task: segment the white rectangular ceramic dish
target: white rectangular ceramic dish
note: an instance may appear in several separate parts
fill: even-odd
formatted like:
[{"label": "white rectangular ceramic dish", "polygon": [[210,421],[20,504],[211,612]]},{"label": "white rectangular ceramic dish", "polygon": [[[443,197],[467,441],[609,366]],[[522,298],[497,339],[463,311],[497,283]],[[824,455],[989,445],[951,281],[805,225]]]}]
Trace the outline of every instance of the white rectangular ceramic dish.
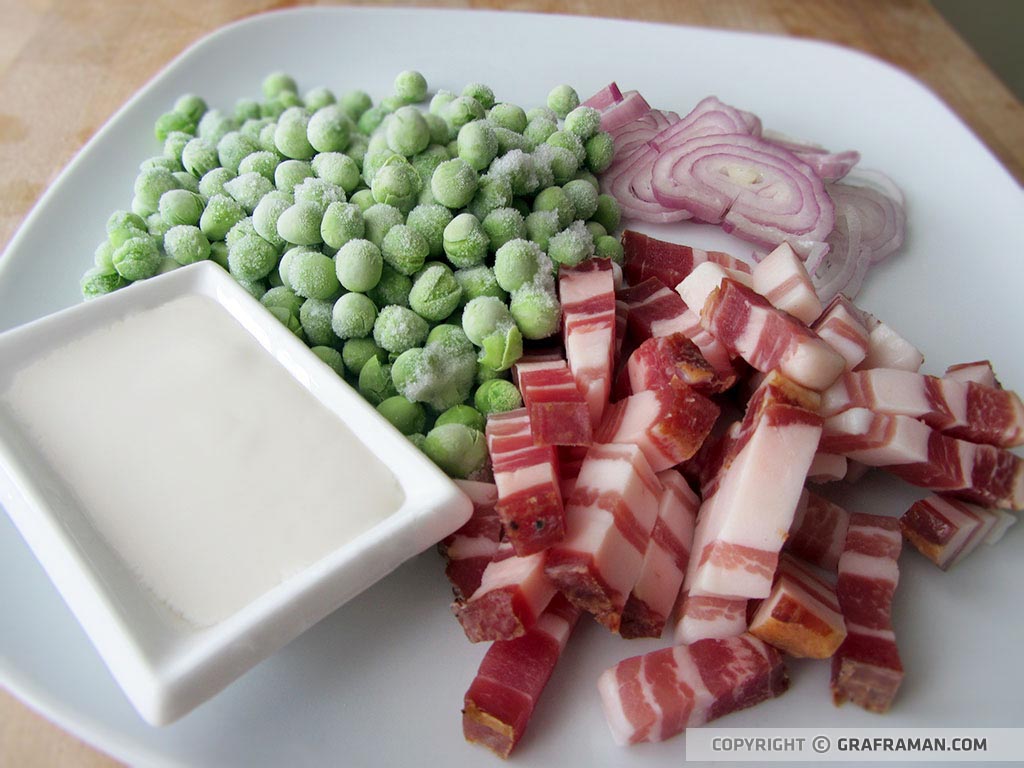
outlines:
[{"label": "white rectangular ceramic dish", "polygon": [[[157,725],[173,721],[210,697],[251,667],[407,560],[460,526],[470,516],[471,503],[443,473],[219,267],[207,262],[184,268],[0,334],[0,393],[6,392],[13,378],[39,360],[97,331],[134,322],[145,313],[185,297],[208,297],[261,346],[261,351],[327,408],[323,414],[370,452],[351,454],[352,461],[370,462],[374,457],[391,471],[400,488],[395,511],[240,608],[208,626],[190,624],[145,586],[129,564],[132,557],[109,542],[90,518],[90,507],[64,479],[68,468],[57,465],[36,443],[31,422],[0,396],[0,491],[11,517],[127,695],[145,719]],[[226,566],[200,588],[216,591],[244,557],[236,551],[246,532],[237,530],[222,555]],[[357,488],[346,498],[317,498],[331,515],[360,515],[353,505]],[[314,510],[280,507],[279,540]],[[197,403],[169,399],[153,405],[170,411],[180,423]],[[190,478],[180,477],[180,504],[195,504]],[[304,483],[303,475],[287,476],[263,478],[267,485]],[[142,483],[145,477],[112,475],[115,483]],[[163,544],[173,551],[189,533],[177,527],[177,539]],[[228,440],[223,449],[210,451],[221,461],[230,461]],[[317,451],[321,446],[294,446],[280,450]],[[141,379],[121,382],[125,389],[142,386]],[[285,498],[303,498],[297,489],[290,489]],[[122,461],[114,451],[103,463]],[[247,381],[244,386],[259,389],[261,381]],[[238,499],[243,489],[224,489]],[[145,366],[145,343],[137,362]],[[130,510],[137,516],[143,513],[141,503]],[[238,516],[251,520],[251,507]],[[152,498],[138,492],[129,498]],[[69,379],[67,390],[80,385]],[[76,427],[67,422],[65,434]]]},{"label": "white rectangular ceramic dish", "polygon": [[[187,50],[128,103],[86,147],[38,205],[0,263],[0,327],[8,328],[78,302],[78,278],[88,266],[110,211],[127,206],[139,160],[157,152],[151,124],[183,92],[198,91],[213,105],[228,109],[240,95],[257,96],[263,75],[276,69],[293,73],[301,87],[366,88],[376,100],[388,96],[394,74],[410,67],[424,72],[433,90],[484,81],[502,98],[530,108],[541,104],[550,87],[565,81],[588,95],[612,80],[641,91],[654,106],[685,112],[709,93],[759,115],[768,127],[835,148],[860,150],[864,166],[886,171],[907,194],[909,240],[903,253],[870,273],[858,301],[923,349],[928,373],[965,360],[990,357],[1007,386],[1024,388],[1019,222],[1024,218],[1022,190],[948,108],[912,78],[874,58],[807,40],[577,17],[377,8],[317,8],[256,17],[225,28]],[[187,717],[164,729],[152,729],[137,717],[14,528],[0,515],[0,681],[59,723],[126,762],[138,765],[213,766],[344,765],[361,766],[445,765],[449,768],[497,764],[492,754],[463,742],[459,709],[485,649],[468,643],[447,609],[451,593],[436,553],[423,553],[333,614]],[[1024,619],[1011,599],[1023,577],[1024,526],[1017,525],[1001,542],[944,574],[910,550],[902,558],[894,621],[908,675],[893,710],[884,717],[830,704],[827,663],[793,662],[793,687],[784,696],[720,721],[721,726],[893,727],[1018,726],[1024,667],[1018,660]],[[624,641],[582,620],[515,754],[517,766],[680,766],[685,738],[625,750],[614,747],[601,711],[594,682],[602,671],[622,658],[659,648],[667,641]],[[853,509],[884,514],[902,513],[916,493],[878,477],[844,498]],[[750,247],[699,226],[644,227],[661,238],[745,254]]]}]

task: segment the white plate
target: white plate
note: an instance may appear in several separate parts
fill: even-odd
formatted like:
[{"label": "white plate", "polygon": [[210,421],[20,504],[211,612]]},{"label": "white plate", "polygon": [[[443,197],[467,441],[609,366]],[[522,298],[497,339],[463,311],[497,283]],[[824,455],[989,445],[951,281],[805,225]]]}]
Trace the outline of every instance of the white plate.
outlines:
[{"label": "white plate", "polygon": [[[870,273],[860,302],[921,347],[931,373],[951,363],[991,357],[1006,384],[1024,387],[1019,226],[1024,217],[1024,195],[1010,176],[950,111],[913,79],[867,56],[813,42],[688,28],[554,16],[373,9],[315,9],[258,17],[227,28],[189,49],[131,101],[89,144],[39,203],[0,264],[0,329],[78,302],[78,276],[88,267],[110,210],[127,206],[138,161],[157,152],[150,126],[181,92],[197,91],[213,105],[228,107],[241,95],[257,95],[263,74],[284,68],[303,86],[363,87],[379,98],[388,94],[394,73],[410,67],[424,71],[432,88],[460,89],[468,81],[486,81],[502,99],[534,107],[556,83],[570,82],[584,95],[611,81],[641,90],[653,105],[684,112],[708,93],[758,114],[769,127],[838,149],[859,148],[865,166],[886,170],[904,189],[909,203],[910,237],[904,254]],[[236,765],[494,765],[487,751],[463,743],[458,711],[485,648],[468,644],[447,610],[449,595],[438,556],[421,555],[243,677],[226,691],[171,727],[155,730],[138,719],[5,515],[0,533],[0,681],[62,725],[125,761],[139,764]],[[1024,574],[1020,556],[1024,526],[1016,526],[1002,542],[943,574],[912,551],[904,555],[894,623],[908,676],[891,714],[879,718],[852,706],[833,709],[827,687],[827,663],[793,663],[790,693],[721,722],[730,726],[1017,726],[1024,673],[1018,654],[1024,619],[1010,602]],[[600,712],[594,680],[613,661],[664,645],[654,641],[623,641],[584,620],[555,673],[515,758],[518,765],[679,765],[683,739],[626,750],[614,748]],[[858,488],[854,509],[898,515],[917,494],[892,481],[877,479]],[[643,229],[692,244],[748,250],[720,234],[683,226]]]}]

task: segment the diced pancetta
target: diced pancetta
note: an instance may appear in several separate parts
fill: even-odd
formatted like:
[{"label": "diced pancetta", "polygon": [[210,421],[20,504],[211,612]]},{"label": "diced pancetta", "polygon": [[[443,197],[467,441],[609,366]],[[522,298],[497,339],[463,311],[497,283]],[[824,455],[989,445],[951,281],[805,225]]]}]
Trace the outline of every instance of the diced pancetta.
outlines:
[{"label": "diced pancetta", "polygon": [[605,715],[615,741],[619,745],[662,741],[680,733],[689,727],[695,727],[782,694],[789,686],[788,676],[781,656],[776,650],[749,634],[733,638],[704,640],[688,645],[679,645],[628,659],[607,670],[599,677],[598,686]]},{"label": "diced pancetta", "polygon": [[870,711],[884,712],[889,709],[903,678],[903,669],[895,641],[891,620],[892,601],[899,578],[898,561],[902,540],[897,519],[853,512],[843,553],[839,561],[836,592],[846,624],[847,637],[832,658],[831,685],[834,702],[838,705],[849,700]]},{"label": "diced pancetta", "polygon": [[919,370],[924,361],[924,356],[916,347],[886,324],[869,313],[861,313],[865,328],[868,330],[868,343],[867,352],[862,362],[857,367],[857,371],[875,368],[893,368],[915,372]]},{"label": "diced pancetta", "polygon": [[652,277],[658,279],[665,285],[671,288],[676,286],[700,264],[708,262],[716,263],[731,269],[747,273],[751,273],[751,267],[746,263],[723,252],[708,251],[656,239],[642,233],[626,229],[621,237],[624,252],[625,276],[631,285],[637,285]]},{"label": "diced pancetta", "polygon": [[833,572],[837,571],[839,558],[843,550],[849,526],[850,514],[843,508],[808,490],[798,505],[784,548],[801,559],[827,571]]},{"label": "diced pancetta", "polygon": [[675,377],[701,394],[708,395],[723,392],[732,385],[733,379],[723,379],[717,370],[708,362],[699,349],[684,333],[674,333],[666,336],[650,338],[643,342],[629,357],[626,368],[632,393],[666,387]]},{"label": "diced pancetta", "polygon": [[542,694],[580,616],[580,611],[560,595],[556,595],[535,624],[522,635],[514,639],[497,641],[487,650],[475,678],[464,696],[463,721],[464,736],[467,741],[482,744],[503,758],[508,757],[525,732],[538,700]]},{"label": "diced pancetta", "polygon": [[466,599],[457,599],[452,605],[452,610],[470,641],[475,642],[512,639],[521,635],[533,625],[556,593],[556,589],[544,574],[545,552],[540,552],[523,557],[516,556],[510,543],[505,539],[482,574],[480,586]]},{"label": "diced pancetta", "polygon": [[589,445],[593,438],[593,433],[588,406],[566,361],[533,363],[518,366],[518,380],[524,403],[529,415],[530,425],[534,443],[540,445]]},{"label": "diced pancetta", "polygon": [[615,306],[615,354],[614,363],[616,368],[622,362],[625,346],[625,342],[627,334],[629,307],[628,303],[620,299],[616,299]]},{"label": "diced pancetta", "polygon": [[687,644],[706,639],[719,639],[738,636],[747,631],[748,600],[744,598],[737,598],[708,595],[692,595],[686,590],[680,593],[676,608],[676,622],[674,632],[674,639],[676,644]]},{"label": "diced pancetta", "polygon": [[562,267],[559,272],[559,291],[563,314],[564,341],[568,365],[589,408],[592,426],[597,425],[609,400],[615,353],[616,300],[611,259],[590,259],[575,267]]},{"label": "diced pancetta", "polygon": [[931,490],[944,492],[986,507],[1017,509],[1024,507],[1024,460],[1008,451],[947,436],[910,417],[882,414],[863,408],[852,408],[826,419],[820,449],[829,452],[840,453],[870,466],[881,467],[914,485]]},{"label": "diced pancetta", "polygon": [[561,492],[562,500],[568,499],[571,495],[582,464],[590,446],[575,445],[577,446],[558,446],[556,450]]},{"label": "diced pancetta", "polygon": [[641,391],[610,405],[600,426],[595,433],[595,441],[602,443],[627,443],[639,446],[653,470],[659,472],[674,466],[694,455],[712,429],[721,411],[718,406],[677,379],[662,389]]},{"label": "diced pancetta", "polygon": [[648,637],[660,637],[678,596],[688,562],[696,514],[699,507],[699,500],[679,472],[669,469],[657,474],[664,488],[659,501],[658,516],[648,543],[640,573],[624,608],[619,632],[625,638]]},{"label": "diced pancetta", "polygon": [[682,281],[676,286],[676,290],[687,306],[693,308],[696,313],[706,304],[708,298],[713,291],[720,287],[722,280],[731,279],[747,288],[752,288],[753,282],[753,275],[728,269],[718,264],[710,263],[703,263],[696,268]]},{"label": "diced pancetta", "polygon": [[996,525],[1002,522],[999,511],[987,509],[955,499],[945,498],[935,495],[915,502],[900,518],[900,527],[904,537],[923,555],[943,570],[947,570],[965,558],[986,540]]},{"label": "diced pancetta", "polygon": [[446,575],[451,583],[456,597],[467,598],[479,587],[483,572],[496,553],[501,540],[502,526],[495,507],[497,502],[497,490],[495,484],[464,480],[455,480],[456,485],[469,496],[473,504],[473,514],[465,524],[438,544],[439,551],[446,561]]},{"label": "diced pancetta", "polygon": [[802,322],[809,325],[822,314],[822,305],[802,259],[798,256],[788,243],[782,243],[752,268],[753,290],[762,295],[774,306],[795,317]]},{"label": "diced pancetta", "polygon": [[750,633],[791,656],[821,659],[831,657],[846,637],[847,632],[834,587],[816,574],[809,567],[790,555],[782,555],[771,593],[761,603],[750,622]]},{"label": "diced pancetta", "polygon": [[811,327],[820,337],[842,355],[846,361],[846,370],[852,370],[862,363],[868,351],[869,341],[869,334],[861,320],[863,313],[848,299],[841,294],[836,296],[813,323]]},{"label": "diced pancetta", "polygon": [[817,452],[808,471],[808,482],[820,484],[844,479],[847,473],[848,460],[843,456],[833,454]]},{"label": "diced pancetta", "polygon": [[566,510],[566,535],[564,540],[552,546],[547,553],[546,574],[561,592],[573,603],[592,614],[613,632],[617,633],[626,601],[639,575],[651,533],[658,515],[658,505],[662,490],[661,483],[636,445],[608,445],[596,443],[590,447]]},{"label": "diced pancetta", "polygon": [[970,382],[993,388],[1001,388],[1001,385],[995,375],[991,362],[986,360],[952,365],[947,368],[944,377],[965,383]]},{"label": "diced pancetta", "polygon": [[845,359],[800,322],[772,306],[763,298],[750,289],[730,279],[725,279],[711,295],[701,311],[701,324],[731,352],[746,360],[753,368],[766,373],[776,369],[795,382],[814,390],[822,390],[832,384],[845,367]]},{"label": "diced pancetta", "polygon": [[853,408],[868,408],[876,412],[914,417],[951,436],[1007,448],[1024,444],[1024,405],[1014,392],[971,382],[965,382],[894,369],[876,369],[846,373],[831,387],[823,393],[822,414],[828,416]]}]

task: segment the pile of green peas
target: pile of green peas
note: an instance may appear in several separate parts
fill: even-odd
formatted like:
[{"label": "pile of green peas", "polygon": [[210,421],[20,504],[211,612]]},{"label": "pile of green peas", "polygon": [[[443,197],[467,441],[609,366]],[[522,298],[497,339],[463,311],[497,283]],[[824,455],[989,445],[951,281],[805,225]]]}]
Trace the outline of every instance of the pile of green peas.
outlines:
[{"label": "pile of green peas", "polygon": [[471,82],[459,94],[439,89],[424,110],[429,88],[423,74],[406,70],[396,77],[392,94],[375,105],[366,91],[353,90],[339,96],[321,86],[300,97],[297,82],[285,73],[272,73],[262,83],[262,100],[240,99],[231,112],[211,109],[200,96],[184,95],[154,125],[164,152],[141,163],[130,209],[113,212],[80,289],[87,300],[202,259],[217,262],[338,374],[348,378],[379,412],[452,477],[478,477],[486,470],[487,454],[483,433],[486,415],[521,407],[522,399],[509,374],[528,340],[543,339],[557,333],[562,316],[554,284],[558,269],[596,256],[622,262],[618,206],[613,197],[599,193],[597,175],[610,165],[614,148],[597,111],[581,105],[574,89],[562,84],[550,91],[546,106],[527,111],[515,104],[498,102],[489,86]]}]

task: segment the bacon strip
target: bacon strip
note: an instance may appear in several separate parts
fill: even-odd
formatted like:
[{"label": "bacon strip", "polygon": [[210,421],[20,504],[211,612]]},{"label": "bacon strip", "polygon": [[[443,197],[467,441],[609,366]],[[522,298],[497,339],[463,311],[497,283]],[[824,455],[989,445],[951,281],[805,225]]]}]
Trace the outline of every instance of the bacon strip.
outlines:
[{"label": "bacon strip", "polygon": [[836,572],[849,527],[850,513],[841,507],[808,490],[797,508],[784,549],[803,560],[827,571]]},{"label": "bacon strip", "polygon": [[701,640],[688,646],[680,645],[627,659],[602,673],[597,682],[604,711],[615,742],[620,745],[662,741],[684,731],[782,694],[788,688],[789,680],[781,655],[777,651],[751,635],[745,634],[734,638]]},{"label": "bacon strip", "polygon": [[593,438],[589,409],[565,360],[556,362],[540,362],[517,365],[519,387],[529,415],[531,432],[535,445],[589,445]]},{"label": "bacon strip", "polygon": [[846,637],[847,632],[834,587],[811,571],[809,567],[790,555],[782,555],[771,593],[760,605],[750,621],[750,633],[791,656],[821,659],[831,657]]},{"label": "bacon strip", "polygon": [[704,357],[697,346],[683,333],[674,333],[666,336],[647,339],[629,357],[626,368],[631,392],[635,393],[647,390],[655,390],[670,385],[673,379],[678,379],[701,394],[708,395],[723,392],[731,386],[732,380],[724,380],[712,365]]},{"label": "bacon strip", "polygon": [[678,471],[666,470],[657,475],[664,489],[659,502],[658,514],[637,580],[625,605],[619,631],[624,638],[649,637],[660,637],[678,595],[688,563],[696,515],[700,501]]},{"label": "bacon strip", "polygon": [[811,389],[821,390],[833,383],[845,367],[845,359],[800,322],[774,307],[752,290],[731,279],[725,279],[719,288],[710,295],[701,312],[701,324],[731,352],[743,358],[754,368],[766,373],[776,368],[795,382]]},{"label": "bacon strip", "polygon": [[822,305],[803,261],[788,243],[782,243],[757,264],[752,269],[753,290],[765,297],[772,305],[809,325],[822,314]]},{"label": "bacon strip", "polygon": [[867,354],[869,345],[869,334],[862,321],[863,313],[844,296],[840,294],[833,299],[811,326],[814,331],[845,358],[847,370],[852,370],[862,363]]},{"label": "bacon strip", "polygon": [[676,644],[688,644],[707,639],[719,639],[739,636],[747,630],[747,614],[749,601],[744,598],[736,598],[708,595],[692,595],[686,590],[680,593],[676,609],[676,621],[674,636]]},{"label": "bacon strip", "polygon": [[846,457],[833,454],[817,452],[808,471],[808,482],[819,484],[840,480],[846,477],[848,465]]},{"label": "bacon strip", "polygon": [[541,552],[524,557],[516,557],[511,544],[507,540],[502,542],[494,556],[483,572],[480,585],[468,599],[457,599],[452,605],[452,610],[462,626],[470,642],[505,640],[520,636],[533,625],[556,593],[556,589],[544,575],[545,553]]},{"label": "bacon strip", "polygon": [[521,636],[514,639],[497,641],[489,648],[464,698],[463,721],[464,736],[467,741],[481,744],[506,759],[523,736],[538,701],[579,619],[580,611],[560,595],[556,595],[533,627]]},{"label": "bacon strip", "polygon": [[495,508],[497,501],[497,490],[495,484],[464,480],[455,480],[456,485],[469,496],[473,504],[473,514],[461,528],[439,542],[438,549],[446,562],[446,575],[451,583],[456,597],[467,598],[479,587],[483,572],[497,551],[501,539],[502,525]]},{"label": "bacon strip", "polygon": [[984,506],[1005,509],[1024,508],[1024,460],[1010,452],[993,446],[973,443],[947,436],[910,417],[880,414],[863,408],[852,408],[826,419],[820,450],[839,453],[870,466],[881,467],[914,485],[936,491],[941,491]]},{"label": "bacon strip", "polygon": [[957,364],[949,366],[944,374],[945,378],[963,382],[972,382],[985,386],[996,388],[1001,388],[990,361],[983,360],[967,363]]},{"label": "bacon strip", "polygon": [[1024,444],[1024,405],[1014,392],[971,382],[965,382],[894,369],[877,369],[846,373],[823,394],[822,414],[828,416],[853,408],[868,408],[879,413],[908,416],[920,419],[933,428],[955,437],[1005,448]]},{"label": "bacon strip", "polygon": [[917,348],[886,324],[869,313],[862,312],[863,323],[868,332],[868,347],[864,360],[857,366],[858,370],[877,368],[894,368],[915,372],[919,370],[924,361],[924,356]]},{"label": "bacon strip", "polygon": [[891,623],[892,600],[899,579],[898,560],[902,542],[897,519],[857,513],[852,516],[844,550],[839,562],[836,592],[845,619],[848,635],[832,659],[831,688],[836,706],[849,700],[870,711],[884,712],[889,709],[903,678],[903,668],[899,656]]},{"label": "bacon strip", "polygon": [[670,468],[694,455],[712,429],[720,413],[718,406],[677,379],[668,386],[657,390],[641,391],[609,406],[602,422],[595,434],[595,441],[603,443],[629,443],[639,446],[652,469],[657,472]]},{"label": "bacon strip", "polygon": [[618,631],[625,603],[638,578],[651,533],[658,515],[658,504],[662,489],[661,483],[636,445],[607,445],[595,443],[588,452],[567,507],[565,540],[551,547],[547,554],[546,575],[571,602],[591,613],[614,633]]},{"label": "bacon strip", "polygon": [[939,496],[931,496],[914,503],[900,519],[900,527],[905,538],[922,554],[943,570],[948,570],[973,552],[982,541],[986,541],[993,530],[1002,521],[998,511],[990,510],[960,501]]},{"label": "bacon strip", "polygon": [[598,424],[609,399],[612,381],[615,342],[616,300],[611,259],[590,259],[575,267],[559,269],[559,290],[563,313],[565,349],[569,367],[588,406],[592,425]]},{"label": "bacon strip", "polygon": [[650,278],[658,278],[666,287],[674,288],[698,265],[709,261],[739,271],[750,273],[752,268],[746,263],[723,252],[703,250],[684,245],[663,241],[632,230],[625,230],[621,238],[624,252],[625,276],[631,285],[637,285]]}]

